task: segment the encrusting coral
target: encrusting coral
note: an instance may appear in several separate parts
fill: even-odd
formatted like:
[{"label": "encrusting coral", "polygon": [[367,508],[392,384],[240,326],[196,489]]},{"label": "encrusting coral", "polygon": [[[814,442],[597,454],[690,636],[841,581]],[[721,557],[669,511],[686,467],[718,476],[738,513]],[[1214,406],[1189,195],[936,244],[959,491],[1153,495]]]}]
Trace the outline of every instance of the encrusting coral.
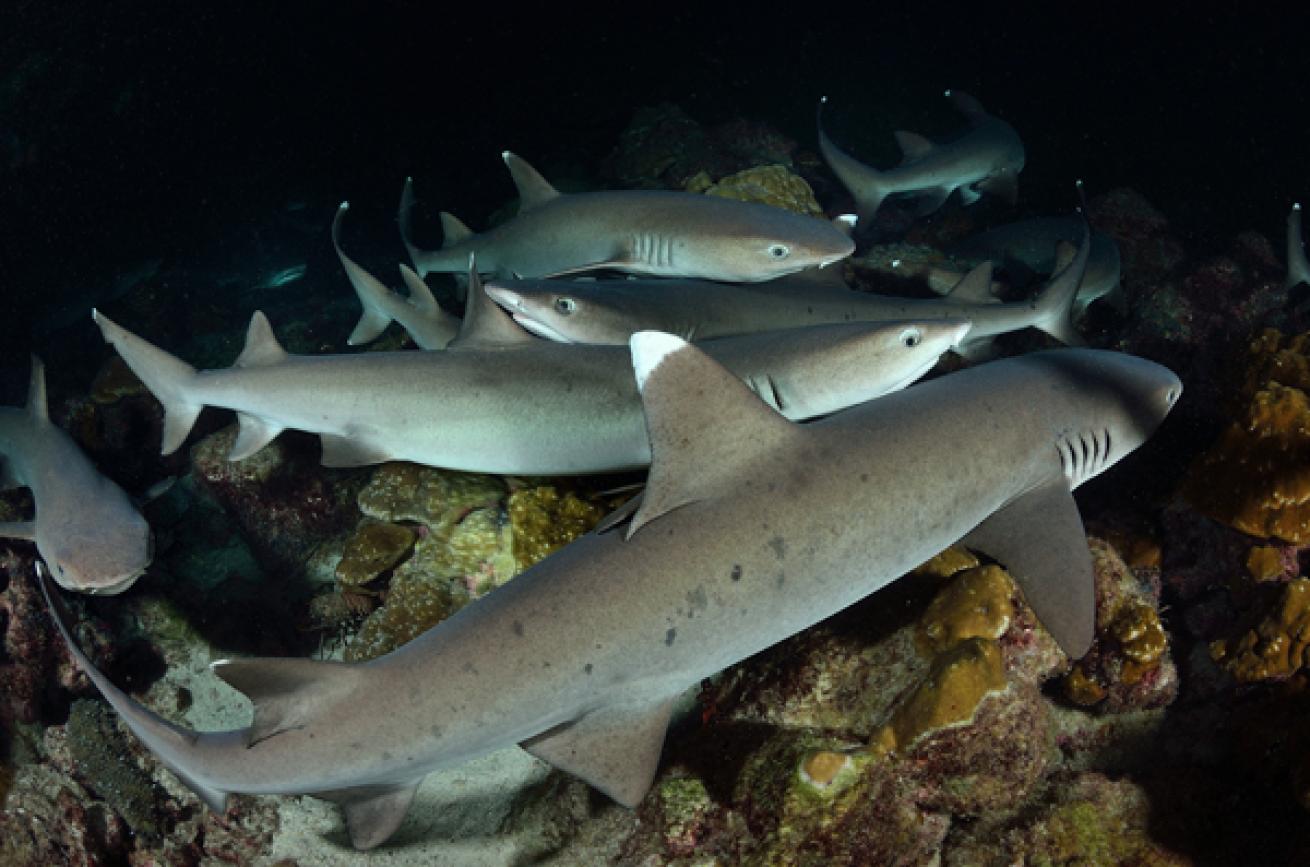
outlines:
[{"label": "encrusting coral", "polygon": [[1277,603],[1253,629],[1248,630],[1235,641],[1217,640],[1211,644],[1211,656],[1226,667],[1239,681],[1250,682],[1273,679],[1285,679],[1310,665],[1310,587],[1310,579],[1299,578],[1284,585]]},{"label": "encrusting coral", "polygon": [[724,177],[716,183],[703,171],[687,181],[686,189],[691,192],[703,192],[708,195],[741,201],[766,204],[808,216],[823,217],[824,213],[807,181],[781,165],[766,165],[755,167]]}]

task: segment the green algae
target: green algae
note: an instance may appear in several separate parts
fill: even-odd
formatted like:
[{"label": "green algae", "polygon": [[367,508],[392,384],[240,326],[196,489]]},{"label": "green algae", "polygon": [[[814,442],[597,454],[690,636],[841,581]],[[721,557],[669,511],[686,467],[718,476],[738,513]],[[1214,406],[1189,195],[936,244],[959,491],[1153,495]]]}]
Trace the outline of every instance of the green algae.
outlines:
[{"label": "green algae", "polygon": [[149,839],[158,839],[164,834],[163,819],[158,806],[167,799],[167,794],[131,760],[131,747],[115,723],[115,716],[101,701],[77,700],[72,704],[66,729],[69,748],[80,776],[94,792],[125,820],[135,833]]}]

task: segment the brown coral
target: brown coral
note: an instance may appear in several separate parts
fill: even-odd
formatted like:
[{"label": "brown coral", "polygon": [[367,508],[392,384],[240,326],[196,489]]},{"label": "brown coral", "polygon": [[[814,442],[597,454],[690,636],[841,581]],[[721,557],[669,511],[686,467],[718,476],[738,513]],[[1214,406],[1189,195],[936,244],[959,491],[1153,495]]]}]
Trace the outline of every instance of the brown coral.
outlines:
[{"label": "brown coral", "polygon": [[689,180],[686,187],[690,191],[735,200],[769,205],[809,216],[823,217],[824,213],[818,202],[810,185],[802,178],[781,165],[765,165],[744,170],[720,179],[716,184],[712,182],[708,173],[702,172]]},{"label": "brown coral", "polygon": [[578,497],[572,490],[562,494],[552,485],[514,490],[509,499],[508,508],[513,537],[513,554],[520,567],[527,568],[569,542],[591,530],[605,514],[602,508]]},{"label": "brown coral", "polygon": [[340,584],[349,587],[361,586],[372,581],[384,573],[392,569],[412,551],[415,541],[415,531],[403,526],[389,523],[368,523],[360,527],[346,543],[342,558],[335,570],[335,577]]},{"label": "brown coral", "polygon": [[1217,641],[1211,645],[1211,655],[1226,667],[1239,681],[1248,682],[1289,677],[1310,663],[1307,651],[1310,647],[1310,579],[1300,578],[1285,585],[1277,606],[1255,627],[1233,642]]}]

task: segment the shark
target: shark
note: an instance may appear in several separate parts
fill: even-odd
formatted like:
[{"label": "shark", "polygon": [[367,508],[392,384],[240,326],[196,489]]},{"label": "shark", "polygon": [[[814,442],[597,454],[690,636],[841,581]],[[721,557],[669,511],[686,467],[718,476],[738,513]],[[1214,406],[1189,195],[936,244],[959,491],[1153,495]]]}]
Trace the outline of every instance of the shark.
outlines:
[{"label": "shark", "polygon": [[26,408],[0,407],[0,489],[23,487],[30,489],[35,505],[34,520],[0,523],[0,537],[32,541],[58,584],[67,589],[88,594],[111,595],[123,592],[143,574],[153,558],[153,537],[148,523],[122,489],[99,472],[70,436],[49,419],[43,362],[32,357],[29,394]]},{"label": "shark", "polygon": [[653,451],[649,482],[635,510],[566,546],[392,653],[364,664],[263,657],[219,660],[212,669],[253,702],[253,721],[242,729],[196,732],[171,724],[115,686],[75,647],[60,599],[41,581],[73,656],[138,738],[213,809],[222,810],[230,793],[305,794],[340,803],[353,845],[366,851],[383,843],[399,826],[425,774],[513,744],[632,808],[652,787],[675,702],[689,687],[864,598],[960,540],[1006,565],[1041,622],[1071,657],[1082,656],[1093,642],[1096,599],[1091,557],[1073,491],[1144,443],[1178,400],[1182,384],[1168,369],[1147,360],[1105,350],[1069,349],[1036,353],[968,368],[800,426],[789,420],[699,347],[663,332],[640,332],[630,340],[631,362]]},{"label": "shark", "polygon": [[[288,427],[320,435],[323,465],[341,467],[404,460],[459,470],[501,474],[568,475],[644,468],[651,460],[637,389],[627,369],[624,347],[575,347],[539,340],[520,328],[487,296],[475,270],[470,272],[470,303],[459,336],[447,350],[431,352],[385,352],[316,356],[289,355],[279,344],[266,317],[258,311],[251,319],[244,349],[231,369],[198,371],[96,312],[92,313],[105,338],[162,403],[166,414],[160,451],[167,455],[180,447],[204,405],[235,409],[240,429],[228,458],[238,461],[252,455]],[[849,323],[722,339],[705,348],[791,419],[809,419],[906,386],[926,373],[968,330],[969,322],[957,319],[933,322]]]},{"label": "shark", "polygon": [[1292,206],[1287,219],[1287,272],[1286,285],[1289,289],[1302,283],[1310,284],[1310,261],[1308,261],[1303,240],[1302,225],[1302,206],[1298,202]]},{"label": "shark", "polygon": [[512,220],[478,235],[449,213],[440,214],[445,244],[437,251],[421,251],[410,241],[409,216],[413,206],[412,180],[405,181],[400,208],[402,236],[419,277],[432,272],[463,272],[471,253],[484,271],[504,277],[538,278],[600,270],[613,270],[644,275],[688,277],[739,282],[763,281],[810,267],[829,265],[852,254],[855,244],[845,232],[828,222],[770,206],[684,192],[628,190],[562,194],[525,161],[508,150],[501,155],[519,192],[519,212]]},{"label": "shark", "polygon": [[1016,131],[1008,124],[987,112],[975,98],[959,90],[947,90],[945,94],[971,125],[961,136],[949,142],[935,143],[920,135],[902,130],[894,133],[903,155],[902,164],[891,169],[877,170],[861,163],[837,147],[823,130],[821,115],[826,96],[819,104],[818,135],[820,149],[826,161],[857,203],[859,223],[866,227],[888,195],[910,193],[919,198],[918,214],[927,215],[939,209],[954,191],[959,190],[964,205],[973,204],[984,193],[996,194],[1012,204],[1017,198],[1017,179],[1026,162],[1024,146]]},{"label": "shark", "polygon": [[350,205],[344,201],[338,208],[332,223],[331,236],[334,249],[363,308],[362,315],[346,342],[353,346],[365,344],[377,338],[392,321],[399,322],[419,348],[427,350],[443,349],[458,335],[462,321],[441,308],[430,289],[410,267],[402,263],[399,268],[408,292],[408,297],[393,292],[346,254],[340,244],[341,225]]},{"label": "shark", "polygon": [[973,323],[966,337],[974,350],[998,334],[1033,326],[1070,345],[1082,342],[1070,321],[1070,310],[1079,292],[1092,248],[1089,231],[1083,222],[1079,249],[1066,259],[1049,283],[1030,301],[998,303],[991,293],[993,266],[989,260],[972,269],[944,299],[916,299],[856,292],[832,283],[774,281],[770,283],[739,285],[708,282],[634,280],[579,283],[555,281],[489,281],[484,290],[525,328],[551,340],[576,343],[623,344],[638,330],[662,330],[691,341],[824,323],[893,321],[898,320],[967,319]]}]

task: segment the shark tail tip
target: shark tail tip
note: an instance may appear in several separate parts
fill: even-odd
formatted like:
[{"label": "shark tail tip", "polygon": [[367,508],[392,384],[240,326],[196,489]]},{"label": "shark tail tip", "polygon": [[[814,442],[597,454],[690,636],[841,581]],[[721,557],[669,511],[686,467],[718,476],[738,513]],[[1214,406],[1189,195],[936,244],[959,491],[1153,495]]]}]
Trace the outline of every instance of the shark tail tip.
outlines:
[{"label": "shark tail tip", "polygon": [[343,212],[349,210],[350,206],[348,200],[344,200],[338,205],[338,210]]}]

